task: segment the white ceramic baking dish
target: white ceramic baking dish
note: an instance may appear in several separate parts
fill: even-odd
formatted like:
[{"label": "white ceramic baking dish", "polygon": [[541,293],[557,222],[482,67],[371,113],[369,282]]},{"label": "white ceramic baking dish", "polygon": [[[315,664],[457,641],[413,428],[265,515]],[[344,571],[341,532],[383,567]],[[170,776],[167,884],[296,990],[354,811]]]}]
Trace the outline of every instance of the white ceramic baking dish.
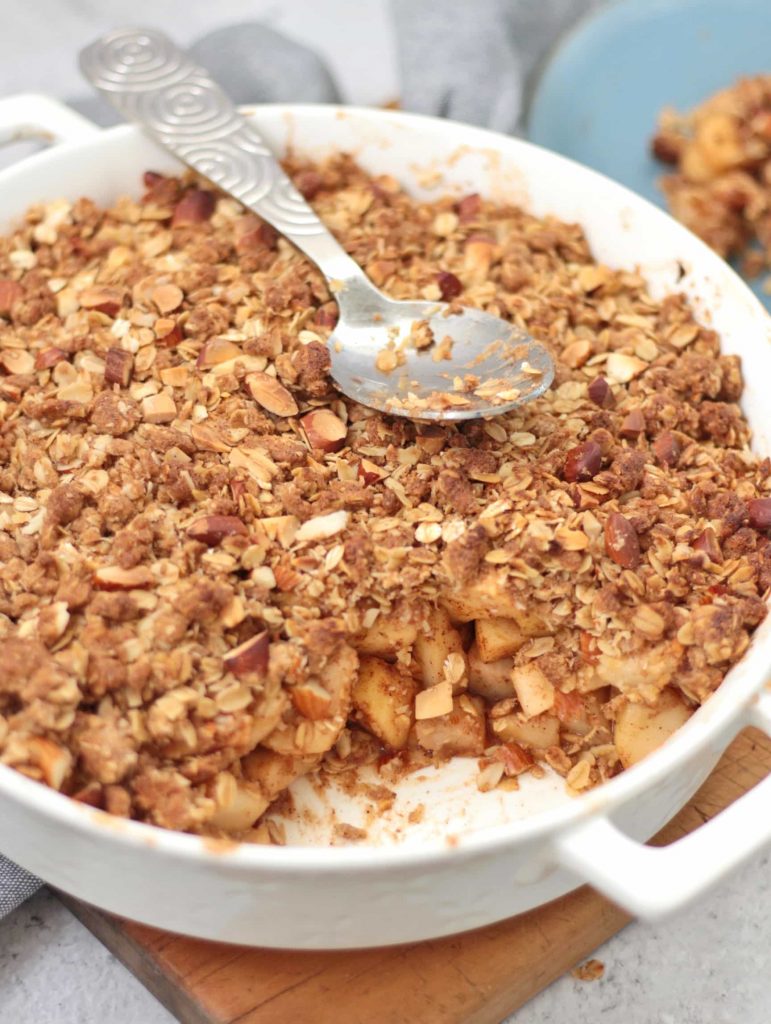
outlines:
[{"label": "white ceramic baking dish", "polygon": [[[426,771],[405,781],[393,809],[374,823],[371,845],[329,846],[333,820],[360,823],[364,809],[340,791],[320,796],[305,779],[294,787],[296,800],[309,810],[304,824],[287,823],[291,847],[236,846],[228,849],[198,838],[117,819],[72,801],[4,767],[0,767],[0,850],[52,884],[111,912],[182,933],[239,943],[292,948],[338,948],[386,944],[436,937],[485,924],[530,909],[588,881],[634,913],[653,918],[690,900],[771,839],[771,777],[695,833],[663,850],[641,845],[679,810],[708,775],[733,735],[750,722],[771,733],[771,697],[765,690],[771,663],[771,618],[758,629],[750,649],[714,696],[662,750],[610,783],[576,800],[565,796],[561,780],[526,780],[519,792],[479,794],[474,786],[475,763],[457,761],[441,771]],[[392,112],[316,106],[268,106],[253,111],[261,132],[278,153],[289,145],[314,156],[341,149],[353,152],[368,170],[395,174],[415,195],[476,191],[583,224],[597,258],[615,267],[641,267],[656,295],[678,287],[687,293],[702,319],[721,333],[724,351],[742,356],[747,386],[743,403],[760,453],[771,454],[769,317],[738,277],[702,243],[656,208],[594,172],[524,142],[445,121]],[[26,96],[0,101],[0,141],[41,130],[59,145],[0,173],[0,221],[4,227],[33,202],[85,194],[105,203],[121,192],[137,193],[143,169],[174,170],[174,162],[132,126],[99,131],[72,112],[45,97]],[[426,809],[421,824],[406,825],[406,815],[420,802]]]}]

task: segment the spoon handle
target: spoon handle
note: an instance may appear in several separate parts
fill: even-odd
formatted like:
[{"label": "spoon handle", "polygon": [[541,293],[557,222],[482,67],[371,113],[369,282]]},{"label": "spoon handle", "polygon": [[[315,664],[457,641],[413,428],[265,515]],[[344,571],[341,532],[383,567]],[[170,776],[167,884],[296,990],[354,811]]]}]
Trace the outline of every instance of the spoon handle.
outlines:
[{"label": "spoon handle", "polygon": [[327,279],[372,287],[358,265],[351,259],[291,182],[249,118],[243,116],[212,77],[162,33],[147,29],[124,29],[110,33],[81,51],[79,64],[85,76],[127,120],[135,122],[175,156],[241,202],[284,235],[316,263]]}]

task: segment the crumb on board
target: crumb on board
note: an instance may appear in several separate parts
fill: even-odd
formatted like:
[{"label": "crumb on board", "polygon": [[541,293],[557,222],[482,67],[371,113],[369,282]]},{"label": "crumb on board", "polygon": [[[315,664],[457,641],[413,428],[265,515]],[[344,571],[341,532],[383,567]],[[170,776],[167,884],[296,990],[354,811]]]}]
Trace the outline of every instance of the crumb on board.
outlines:
[{"label": "crumb on board", "polygon": [[571,974],[574,978],[580,981],[587,982],[595,981],[600,979],[604,976],[605,966],[603,962],[597,959],[593,958],[572,969]]}]

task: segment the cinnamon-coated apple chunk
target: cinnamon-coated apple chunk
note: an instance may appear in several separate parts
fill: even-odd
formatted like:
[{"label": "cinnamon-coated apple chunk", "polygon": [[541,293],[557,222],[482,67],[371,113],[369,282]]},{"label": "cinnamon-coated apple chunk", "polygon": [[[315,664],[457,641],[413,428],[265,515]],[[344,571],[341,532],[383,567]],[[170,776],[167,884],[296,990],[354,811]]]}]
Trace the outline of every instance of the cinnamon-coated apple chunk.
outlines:
[{"label": "cinnamon-coated apple chunk", "polygon": [[364,656],[360,658],[359,674],[352,690],[352,700],[355,719],[385,745],[396,750],[401,749],[406,745],[410,729],[414,720],[414,701],[419,688],[418,684],[406,670],[375,657]]}]

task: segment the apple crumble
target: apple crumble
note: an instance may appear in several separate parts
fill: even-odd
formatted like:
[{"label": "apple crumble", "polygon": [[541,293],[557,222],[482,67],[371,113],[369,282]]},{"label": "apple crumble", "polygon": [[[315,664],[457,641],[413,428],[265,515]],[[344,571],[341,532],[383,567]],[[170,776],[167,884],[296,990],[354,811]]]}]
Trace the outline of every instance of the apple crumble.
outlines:
[{"label": "apple crumble", "polygon": [[742,270],[752,277],[771,267],[771,74],[741,79],[733,85],[715,94],[689,113],[682,115],[668,108],[661,113],[657,133],[652,141],[652,152],[657,159],[673,166],[673,171],[661,178],[661,186],[672,214],[725,258],[742,257]]},{"label": "apple crumble", "polygon": [[498,418],[444,427],[385,417],[339,395],[329,381],[327,345],[337,310],[317,270],[258,218],[196,179],[146,174],[144,196],[101,209],[88,199],[35,206],[0,248],[0,761],[93,807],[176,830],[261,839],[260,817],[294,778],[313,769],[336,773],[363,762],[412,765],[459,755],[479,760],[478,788],[515,787],[519,774],[553,768],[576,793],[617,774],[654,748],[708,698],[747,647],[771,580],[769,463],[750,454],[738,358],[720,354],[717,335],[696,322],[682,294],[653,302],[640,276],[596,264],[579,227],[472,196],[415,202],[388,176],[369,176],[342,154],[321,165],[290,163],[294,180],[366,273],[396,299],[457,300],[509,319],[549,347],[558,368],[554,386],[544,397]]}]

